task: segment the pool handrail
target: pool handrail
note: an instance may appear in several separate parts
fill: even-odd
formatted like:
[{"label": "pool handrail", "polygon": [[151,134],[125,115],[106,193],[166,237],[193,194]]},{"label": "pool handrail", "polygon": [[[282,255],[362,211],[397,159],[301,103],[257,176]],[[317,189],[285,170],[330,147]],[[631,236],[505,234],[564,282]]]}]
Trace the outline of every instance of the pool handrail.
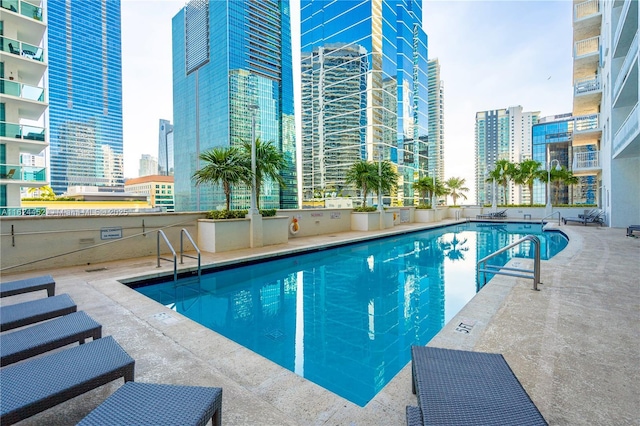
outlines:
[{"label": "pool handrail", "polygon": [[553,216],[556,214],[558,214],[558,226],[561,226],[561,213],[560,211],[556,211],[546,216],[541,219],[541,225],[544,225],[544,220]]},{"label": "pool handrail", "polygon": [[[187,257],[198,260],[198,276],[201,277],[201,252],[189,233],[185,228],[182,227],[180,237],[180,263],[183,264],[184,262],[182,258]],[[189,255],[184,253],[183,237],[185,234],[193,246],[197,253],[197,257]]]},{"label": "pool handrail", "polygon": [[[477,275],[479,280],[479,273],[481,272],[485,273],[484,278],[485,279],[484,284],[486,284],[486,273],[498,274],[533,279],[533,290],[538,291],[538,284],[540,284],[540,242],[539,238],[533,235],[526,235],[526,236],[491,254],[478,261],[476,267]],[[534,270],[529,270],[521,268],[512,268],[496,265],[486,265],[486,262],[490,259],[512,248],[521,244],[526,241],[532,241],[534,245]],[[503,272],[502,270],[522,272],[518,274],[513,272]],[[484,263],[484,269],[480,269],[480,265]]]},{"label": "pool handrail", "polygon": [[[176,252],[163,231],[158,229],[157,234],[157,267],[160,267],[160,260],[165,260],[170,262],[173,261],[174,269],[174,281],[177,281],[177,256]],[[167,245],[171,251],[173,256],[173,260],[166,258],[160,256],[160,237],[161,235]]]}]

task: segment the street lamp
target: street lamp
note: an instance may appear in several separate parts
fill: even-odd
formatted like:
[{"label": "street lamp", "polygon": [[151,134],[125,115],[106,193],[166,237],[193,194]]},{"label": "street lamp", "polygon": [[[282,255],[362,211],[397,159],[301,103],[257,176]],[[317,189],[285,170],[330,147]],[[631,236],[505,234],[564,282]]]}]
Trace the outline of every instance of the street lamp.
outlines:
[{"label": "street lamp", "polygon": [[379,175],[378,196],[378,205],[377,210],[379,211],[383,211],[382,187],[382,172],[381,168],[382,158],[382,153],[380,148],[378,145],[378,165],[379,165],[378,169]]},{"label": "street lamp", "polygon": [[433,182],[432,201],[432,208],[435,210],[437,210],[436,201],[436,177],[435,172],[434,170],[433,178]]},{"label": "street lamp", "polygon": [[[555,161],[557,164],[555,170],[559,171],[563,170],[558,159],[552,159],[548,165],[547,170],[548,177],[547,182],[547,202],[545,210],[548,215],[552,212],[551,193],[551,170]],[[533,194],[530,195],[533,197]]]},{"label": "street lamp", "polygon": [[257,207],[256,180],[256,134],[255,126],[256,128],[255,112],[258,108],[258,106],[254,104],[248,106],[248,108],[251,112],[252,133],[251,138],[251,166],[252,180],[251,193],[250,208],[248,214],[249,216],[258,215],[259,211]]}]

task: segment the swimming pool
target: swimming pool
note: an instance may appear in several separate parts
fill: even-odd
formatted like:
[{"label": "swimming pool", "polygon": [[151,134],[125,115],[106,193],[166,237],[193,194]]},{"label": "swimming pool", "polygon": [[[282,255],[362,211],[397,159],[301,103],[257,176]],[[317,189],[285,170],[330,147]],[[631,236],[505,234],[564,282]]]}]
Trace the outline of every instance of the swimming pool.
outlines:
[{"label": "swimming pool", "polygon": [[[563,249],[568,241],[560,232],[543,232],[540,224],[499,223],[468,223],[382,238],[203,274],[200,280],[191,278],[149,285],[137,283],[128,284],[143,294],[362,407],[409,362],[411,345],[424,345],[480,290],[475,270],[477,260],[528,234],[540,237],[542,259],[548,259]],[[528,242],[504,253],[494,262],[503,264],[513,257],[531,257],[534,247]]]}]

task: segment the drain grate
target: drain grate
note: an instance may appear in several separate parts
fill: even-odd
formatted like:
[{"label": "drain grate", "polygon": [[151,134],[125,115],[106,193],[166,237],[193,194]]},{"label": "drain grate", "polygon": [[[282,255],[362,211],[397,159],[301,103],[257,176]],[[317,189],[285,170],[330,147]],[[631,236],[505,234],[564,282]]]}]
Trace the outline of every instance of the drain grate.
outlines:
[{"label": "drain grate", "polygon": [[269,331],[265,331],[265,336],[266,336],[275,341],[282,339],[284,337],[284,333],[281,330],[275,329]]}]

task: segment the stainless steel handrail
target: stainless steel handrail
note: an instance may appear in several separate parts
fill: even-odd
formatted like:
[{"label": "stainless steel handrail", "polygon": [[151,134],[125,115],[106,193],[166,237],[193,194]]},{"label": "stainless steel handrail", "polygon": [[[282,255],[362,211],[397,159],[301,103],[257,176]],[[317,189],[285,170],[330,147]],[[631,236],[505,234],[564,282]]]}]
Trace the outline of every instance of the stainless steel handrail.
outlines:
[{"label": "stainless steel handrail", "polygon": [[[533,279],[533,290],[538,290],[538,284],[540,284],[540,242],[539,238],[533,235],[527,235],[519,240],[485,257],[477,262],[476,270],[479,278],[479,273],[484,272],[484,284],[486,284],[486,273],[499,274],[525,278],[529,278]],[[486,265],[486,262],[490,259],[512,248],[521,244],[526,241],[532,241],[534,245],[534,270],[529,270],[521,268],[513,268],[496,265]],[[480,269],[480,265],[484,263],[484,268]],[[505,271],[515,271],[513,272],[502,272]]]},{"label": "stainless steel handrail", "polygon": [[[188,231],[182,227],[180,237],[180,263],[183,264],[183,257],[187,257],[198,260],[198,276],[201,277],[201,253],[198,247],[190,235]],[[184,255],[183,242],[183,235],[186,235],[189,240],[193,246],[197,253],[197,257],[185,254]]]},{"label": "stainless steel handrail", "polygon": [[175,251],[165,234],[162,230],[157,230],[157,267],[160,267],[160,260],[172,261],[171,259],[165,258],[160,256],[160,237],[161,235],[167,245],[171,251],[173,256],[174,272],[174,281],[177,281],[177,255]]},{"label": "stainless steel handrail", "polygon": [[554,216],[552,215],[558,214],[558,225],[561,226],[561,213],[560,211],[556,211],[546,216],[541,219],[541,224],[544,224],[544,220],[548,218]]}]

